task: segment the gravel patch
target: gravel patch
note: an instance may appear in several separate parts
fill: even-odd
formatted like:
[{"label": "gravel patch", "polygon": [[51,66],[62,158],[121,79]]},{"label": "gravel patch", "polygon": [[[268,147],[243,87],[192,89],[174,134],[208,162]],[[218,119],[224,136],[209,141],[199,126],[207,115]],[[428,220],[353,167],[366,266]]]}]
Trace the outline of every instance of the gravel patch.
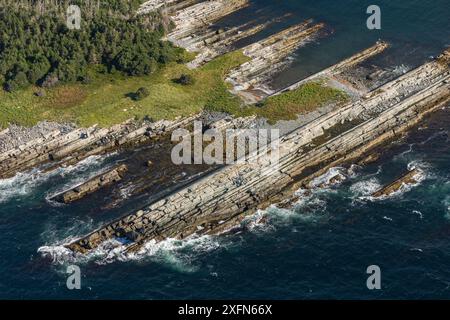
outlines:
[{"label": "gravel patch", "polygon": [[57,130],[60,130],[62,134],[68,133],[76,128],[75,124],[61,123],[43,121],[32,127],[27,127],[19,126],[12,124],[6,129],[0,132],[0,153],[2,153],[15,148],[28,142],[36,139],[41,138]]}]

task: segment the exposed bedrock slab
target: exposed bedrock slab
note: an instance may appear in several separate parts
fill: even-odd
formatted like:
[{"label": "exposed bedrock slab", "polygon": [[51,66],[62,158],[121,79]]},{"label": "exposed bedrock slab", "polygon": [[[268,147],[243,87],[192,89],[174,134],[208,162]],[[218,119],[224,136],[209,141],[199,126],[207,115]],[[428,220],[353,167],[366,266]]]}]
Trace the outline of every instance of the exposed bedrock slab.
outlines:
[{"label": "exposed bedrock slab", "polygon": [[240,26],[234,27],[227,30],[211,30],[212,34],[207,33],[200,36],[190,36],[179,41],[179,44],[189,51],[198,53],[194,60],[188,63],[187,66],[192,69],[196,68],[217,57],[233,50],[233,44],[240,40],[253,35],[265,29],[271,22],[255,25],[249,27],[249,24],[245,24]]},{"label": "exposed bedrock slab", "polygon": [[[283,190],[321,173],[328,168],[357,157],[388,139],[396,137],[428,113],[448,103],[450,99],[450,76],[447,53],[437,60],[426,64],[383,86],[356,102],[351,103],[321,116],[291,133],[280,138],[279,162],[275,163],[266,160],[271,148],[263,148],[251,156],[253,161],[227,166],[191,185],[134,213],[114,221],[84,237],[67,245],[73,251],[85,253],[95,248],[106,240],[118,237],[129,239],[126,251],[132,252],[139,249],[146,241],[153,240],[157,241],[171,237],[183,238],[194,233],[217,233],[225,230],[238,222],[245,212],[250,212],[256,208],[266,206],[283,194]],[[323,134],[327,131],[333,130],[333,135]]]},{"label": "exposed bedrock slab", "polygon": [[176,128],[184,126],[196,119],[199,115],[185,118],[178,118],[173,121],[162,120],[154,123],[146,122],[141,123],[130,121],[107,128],[98,128],[96,125],[89,128],[78,128],[67,133],[57,130],[37,139],[28,142],[15,148],[0,154],[0,179],[7,178],[13,176],[20,171],[24,171],[39,165],[49,163],[49,169],[54,167],[50,165],[58,166],[76,163],[85,158],[92,155],[100,154],[114,150],[120,147],[132,144],[137,144],[147,140],[154,136],[166,133]]},{"label": "exposed bedrock slab", "polygon": [[419,177],[421,173],[419,169],[414,169],[410,171],[409,171],[405,174],[401,176],[389,184],[383,187],[379,190],[373,193],[372,196],[373,197],[377,198],[391,195],[400,190],[403,186],[408,185],[414,184],[418,182]]},{"label": "exposed bedrock slab", "polygon": [[137,13],[140,14],[145,14],[160,10],[164,10],[173,11],[182,9],[188,7],[197,3],[202,0],[150,0],[142,3]]},{"label": "exposed bedrock slab", "polygon": [[66,203],[67,204],[81,199],[90,194],[94,193],[100,189],[122,180],[128,169],[126,165],[123,164],[118,166],[113,169],[94,177],[83,183],[61,194],[54,197],[54,200]]},{"label": "exposed bedrock slab", "polygon": [[308,20],[304,22],[286,29],[280,32],[246,47],[242,49],[243,53],[252,59],[231,71],[226,80],[233,85],[233,92],[241,96],[246,102],[251,103],[256,102],[261,99],[255,96],[254,99],[249,99],[249,94],[240,94],[250,89],[258,89],[266,92],[266,96],[273,92],[262,87],[270,78],[272,74],[278,71],[288,62],[286,58],[299,48],[315,38],[320,30],[324,28],[324,23],[312,24],[312,20]]},{"label": "exposed bedrock slab", "polygon": [[305,83],[314,80],[327,77],[334,76],[352,67],[365,61],[374,56],[379,54],[384,51],[389,47],[388,43],[384,41],[377,41],[376,44],[336,64],[330,67],[312,75],[293,84],[274,93],[275,96],[283,92],[294,90],[298,88]]},{"label": "exposed bedrock slab", "polygon": [[194,33],[200,29],[208,26],[214,22],[232,13],[249,5],[249,0],[214,0],[212,1],[204,1],[181,10],[177,11],[171,18],[175,24],[175,28],[171,31],[167,37],[167,39],[178,45],[178,41]]}]

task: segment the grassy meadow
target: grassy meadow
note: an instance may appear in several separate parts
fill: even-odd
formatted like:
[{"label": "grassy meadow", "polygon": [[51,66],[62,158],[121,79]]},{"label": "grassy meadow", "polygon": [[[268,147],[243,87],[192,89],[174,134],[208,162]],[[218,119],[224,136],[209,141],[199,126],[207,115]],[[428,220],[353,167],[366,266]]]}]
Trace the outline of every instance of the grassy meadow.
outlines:
[{"label": "grassy meadow", "polygon": [[[170,63],[151,75],[129,77],[119,73],[109,74],[90,70],[90,82],[86,84],[77,83],[60,85],[51,89],[32,87],[12,93],[0,91],[0,127],[5,128],[11,123],[27,126],[31,126],[42,120],[65,122],[73,122],[81,126],[90,126],[94,124],[105,127],[133,118],[140,119],[147,116],[154,120],[167,119],[194,114],[202,110],[224,111],[239,116],[257,115],[266,118],[271,122],[294,119],[299,114],[310,111],[326,103],[343,101],[347,98],[341,91],[326,87],[319,83],[308,83],[296,90],[272,97],[257,105],[243,106],[241,100],[229,92],[229,85],[224,82],[225,75],[232,69],[248,60],[239,50],[219,57],[195,70],[189,70],[184,64]],[[144,87],[150,92],[148,96],[137,102],[130,97],[139,87]],[[185,85],[175,82],[183,74],[189,74],[194,80],[193,84]],[[42,92],[44,96],[36,97],[35,92]]]}]

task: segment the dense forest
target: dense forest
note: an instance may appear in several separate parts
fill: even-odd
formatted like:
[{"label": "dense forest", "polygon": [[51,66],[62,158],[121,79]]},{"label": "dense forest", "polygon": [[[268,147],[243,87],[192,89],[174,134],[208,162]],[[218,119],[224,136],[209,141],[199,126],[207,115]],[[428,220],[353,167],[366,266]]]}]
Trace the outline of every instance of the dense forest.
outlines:
[{"label": "dense forest", "polygon": [[[94,65],[102,72],[122,72],[131,76],[149,74],[153,72],[162,64],[182,59],[182,52],[167,42],[159,40],[170,26],[169,20],[158,13],[138,16],[135,12],[142,0],[59,0],[0,0],[0,79],[5,90],[12,91],[34,84],[46,87],[52,86],[60,82],[89,81],[87,74],[88,67]],[[81,8],[81,23],[79,29],[68,29],[67,24],[67,7],[74,4]]]}]

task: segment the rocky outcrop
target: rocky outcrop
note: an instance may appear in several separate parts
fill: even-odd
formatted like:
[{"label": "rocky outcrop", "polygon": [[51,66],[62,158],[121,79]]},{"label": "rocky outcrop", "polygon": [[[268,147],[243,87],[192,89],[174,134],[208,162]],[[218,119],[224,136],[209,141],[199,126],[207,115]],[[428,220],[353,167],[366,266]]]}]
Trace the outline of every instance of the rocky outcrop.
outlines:
[{"label": "rocky outcrop", "polygon": [[189,51],[198,53],[194,60],[188,63],[187,66],[192,69],[196,68],[217,57],[231,51],[233,48],[233,43],[245,38],[253,35],[265,29],[270,23],[270,22],[262,24],[258,24],[253,26],[248,26],[251,24],[246,24],[225,30],[220,29],[216,30],[210,30],[199,36],[191,36],[180,41],[179,44]]},{"label": "rocky outcrop", "polygon": [[193,0],[189,1],[173,0],[166,1],[156,0],[153,0],[143,3],[137,13],[141,14],[163,9],[167,12],[176,27],[167,35],[167,39],[176,45],[185,49],[190,52],[198,53],[195,59],[187,64],[189,68],[196,68],[211,60],[216,57],[232,50],[232,44],[242,39],[255,34],[264,29],[264,28],[273,21],[258,24],[253,21],[231,28],[217,28],[213,26],[214,22],[228,15],[249,5],[249,0],[225,0],[203,1]]},{"label": "rocky outcrop", "polygon": [[[169,135],[163,135],[156,140],[135,152],[132,154],[137,158],[124,156],[119,160],[123,165],[113,169],[94,178],[90,178],[73,189],[64,192],[53,197],[52,200],[66,203],[70,203],[81,199],[88,195],[98,191],[105,186],[111,185],[115,182],[122,181],[122,186],[127,186],[127,196],[136,196],[151,187],[157,182],[165,193],[166,189],[162,186],[172,186],[177,184],[178,175],[183,175],[183,167],[177,168],[172,165],[170,170],[164,169],[165,174],[168,181],[155,179],[155,174],[147,168],[153,168],[157,170],[161,168],[160,164],[153,160],[147,160],[145,155],[148,149],[158,148],[158,152],[165,152],[160,149],[162,145],[166,145],[170,156],[170,148],[174,146],[170,141]],[[205,129],[207,128],[222,132],[228,129],[251,128],[259,123],[255,116],[243,118],[235,118],[221,114],[202,113],[198,120],[202,122]],[[210,169],[206,166],[198,166],[196,170],[190,171],[192,175],[201,174]],[[122,197],[108,203],[106,207],[113,206],[121,201]],[[110,188],[109,192],[114,195],[117,188]],[[141,159],[141,166],[136,165],[136,158]],[[168,161],[163,157],[157,160]],[[205,148],[209,143],[204,143]],[[124,178],[124,173],[128,174]]]},{"label": "rocky outcrop", "polygon": [[264,207],[284,195],[283,191],[299,183],[303,184],[331,167],[361,156],[365,152],[385,141],[400,134],[428,113],[450,102],[450,73],[447,65],[442,59],[424,65],[389,83],[372,92],[361,99],[334,110],[315,119],[309,123],[279,139],[279,161],[274,162],[270,156],[272,152],[271,146],[266,147],[251,155],[250,161],[225,167],[193,184],[134,213],[119,219],[66,246],[74,251],[85,253],[95,248],[106,240],[117,237],[127,238],[126,251],[131,252],[139,249],[145,242],[153,239],[157,241],[171,237],[183,238],[194,233],[206,234],[222,232],[239,222],[245,212]]},{"label": "rocky outcrop", "polygon": [[67,204],[81,199],[90,194],[94,193],[100,189],[117,182],[122,180],[128,169],[126,165],[123,164],[116,167],[115,168],[97,176],[61,194],[55,196],[53,200],[66,203]]},{"label": "rocky outcrop", "polygon": [[251,103],[259,101],[264,96],[253,96],[249,95],[251,89],[257,89],[266,93],[265,97],[273,92],[262,87],[263,84],[268,81],[273,73],[280,70],[281,67],[287,63],[286,58],[299,48],[315,38],[320,30],[325,26],[321,23],[313,25],[311,19],[299,24],[288,28],[276,34],[243,48],[243,53],[247,56],[251,58],[251,61],[245,63],[230,72],[226,80],[233,85],[233,92],[241,96],[246,102]]},{"label": "rocky outcrop", "polygon": [[414,169],[410,171],[409,171],[405,174],[401,176],[391,183],[385,186],[372,194],[372,197],[376,198],[389,196],[400,190],[403,186],[408,185],[414,184],[418,182],[418,179],[421,173],[419,169]]},{"label": "rocky outcrop", "polygon": [[168,10],[170,11],[175,10],[179,10],[186,7],[190,6],[200,1],[201,0],[150,0],[143,3],[139,8],[137,12],[139,14],[145,14],[153,12],[159,10]]},{"label": "rocky outcrop", "polygon": [[[168,34],[167,39],[176,45],[182,47],[191,52],[197,53],[195,59],[186,65],[190,68],[196,68],[216,57],[235,49],[233,45],[238,41],[256,34],[263,30],[270,24],[279,21],[280,17],[264,22],[257,23],[258,19],[228,29],[218,28],[212,24],[224,16],[250,5],[248,0],[216,0],[201,2],[176,11],[171,14],[171,18],[175,25],[174,29]],[[233,92],[241,97],[244,102],[249,103],[258,102],[272,93],[267,84],[273,74],[277,72],[289,62],[287,58],[297,49],[315,38],[324,25],[320,23],[313,25],[312,20],[308,20],[243,48],[243,53],[252,59],[248,62],[243,64],[230,73],[226,80],[233,85]],[[155,0],[147,2],[142,6],[151,11],[163,7],[163,2]],[[182,1],[170,1],[165,4],[171,6]]]},{"label": "rocky outcrop", "polygon": [[49,137],[67,133],[75,129],[73,124],[56,123],[54,122],[42,121],[32,127],[26,127],[10,124],[8,128],[0,132],[0,154],[4,153],[15,148],[22,146],[22,148],[27,145],[31,145],[35,143],[40,143],[44,140],[49,138]]},{"label": "rocky outcrop", "polygon": [[171,17],[176,27],[168,34],[167,39],[177,45],[180,40],[190,35],[194,34],[199,30],[206,28],[219,19],[232,13],[249,5],[249,0],[214,0],[210,1],[204,1],[181,10],[178,11]]},{"label": "rocky outcrop", "polygon": [[378,41],[375,45],[360,52],[328,68],[310,76],[295,83],[274,93],[275,96],[283,92],[295,90],[305,83],[311,81],[318,79],[330,77],[334,77],[340,73],[352,67],[365,61],[374,56],[379,54],[384,51],[389,47],[389,43],[382,41]]},{"label": "rocky outcrop", "polygon": [[178,127],[184,126],[196,119],[198,115],[185,118],[179,118],[173,121],[162,120],[154,123],[145,121],[141,123],[132,121],[128,121],[122,124],[116,125],[110,128],[101,128],[94,126],[87,128],[78,128],[65,133],[57,130],[39,138],[30,141],[25,144],[9,150],[0,154],[0,179],[8,178],[15,175],[17,172],[26,170],[42,164],[48,164],[47,170],[50,170],[58,166],[76,163],[85,158],[92,155],[102,154],[116,149],[120,147],[141,143],[157,135],[161,135]]}]

